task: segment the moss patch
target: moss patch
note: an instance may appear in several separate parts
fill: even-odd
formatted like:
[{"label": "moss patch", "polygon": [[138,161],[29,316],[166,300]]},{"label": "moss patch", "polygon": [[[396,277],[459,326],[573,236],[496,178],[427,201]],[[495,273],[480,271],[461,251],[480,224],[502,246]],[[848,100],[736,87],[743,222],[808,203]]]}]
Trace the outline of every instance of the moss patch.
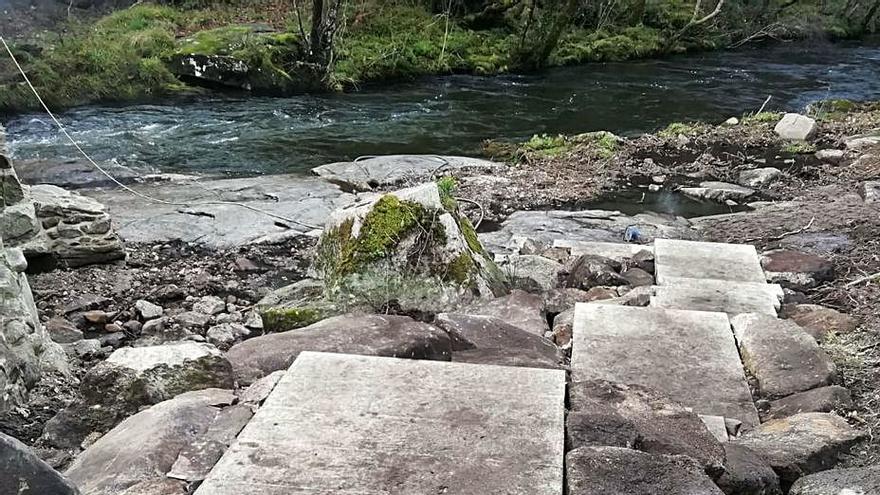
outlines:
[{"label": "moss patch", "polygon": [[816,146],[810,143],[797,141],[790,143],[784,146],[781,151],[785,153],[792,154],[808,154],[816,152]]},{"label": "moss patch", "polygon": [[462,253],[449,263],[445,279],[456,283],[462,286],[472,283],[475,266],[473,259],[469,253]]}]

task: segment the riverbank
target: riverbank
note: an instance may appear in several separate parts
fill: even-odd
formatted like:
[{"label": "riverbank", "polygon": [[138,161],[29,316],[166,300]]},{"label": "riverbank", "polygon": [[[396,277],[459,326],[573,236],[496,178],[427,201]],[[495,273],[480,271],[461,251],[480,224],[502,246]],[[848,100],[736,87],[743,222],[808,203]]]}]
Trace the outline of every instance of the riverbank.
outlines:
[{"label": "riverbank", "polygon": [[[335,61],[330,71],[318,81],[302,70],[303,36],[292,27],[294,12],[235,7],[185,10],[142,3],[92,22],[64,24],[57,32],[42,32],[14,43],[14,50],[49,105],[55,109],[100,102],[153,101],[174,95],[219,91],[277,95],[316,91],[355,89],[365,83],[387,82],[433,74],[497,74],[532,69],[516,55],[522,52],[523,37],[516,22],[504,17],[489,21],[478,15],[457,15],[431,11],[427,6],[366,4],[345,10],[348,23],[339,37]],[[662,2],[645,7],[640,19],[631,19],[624,11],[609,11],[598,29],[582,20],[567,27],[542,67],[648,58],[694,50],[721,50],[754,41],[820,37],[834,39],[857,37],[874,29],[870,18],[838,15],[833,7],[826,12],[803,7],[781,9],[774,14],[754,12],[734,1],[714,22],[686,32],[692,7],[685,4]],[[35,100],[6,59],[0,62],[0,113],[16,113],[37,108]],[[579,19],[590,19],[595,13],[582,12]]]}]

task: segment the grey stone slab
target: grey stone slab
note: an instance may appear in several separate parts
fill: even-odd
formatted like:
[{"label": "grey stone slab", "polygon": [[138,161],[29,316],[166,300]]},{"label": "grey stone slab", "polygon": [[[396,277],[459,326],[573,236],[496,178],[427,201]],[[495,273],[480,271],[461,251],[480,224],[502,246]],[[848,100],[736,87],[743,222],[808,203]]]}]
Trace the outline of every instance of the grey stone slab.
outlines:
[{"label": "grey stone slab", "polygon": [[749,245],[714,243],[681,240],[655,239],[655,261],[657,281],[659,285],[671,285],[667,282],[666,277],[678,277],[702,279],[711,279],[746,282],[765,282],[765,276],[760,263],[760,259],[754,246]]},{"label": "grey stone slab", "polygon": [[255,495],[334,494],[502,494],[557,495],[562,494],[565,375],[564,371],[408,360],[363,356],[302,352],[263,405],[195,494],[200,495],[238,495],[243,492]]},{"label": "grey stone slab", "polygon": [[571,367],[573,380],[588,380],[597,379],[641,385],[655,390],[701,414],[734,418],[748,425],[758,424],[758,417],[746,381],[728,318],[723,313],[591,304],[577,304],[575,315]]},{"label": "grey stone slab", "polygon": [[780,286],[773,284],[704,279],[672,278],[668,277],[664,281],[669,285],[657,286],[649,305],[662,308],[720,312],[732,315],[747,313],[756,313],[776,316],[781,306],[782,290]]},{"label": "grey stone slab", "polygon": [[653,253],[653,246],[639,244],[606,242],[584,241],[565,239],[558,239],[553,242],[553,247],[569,249],[572,256],[591,255],[596,255],[615,260],[619,262],[632,257],[636,254],[642,251],[647,251]]}]

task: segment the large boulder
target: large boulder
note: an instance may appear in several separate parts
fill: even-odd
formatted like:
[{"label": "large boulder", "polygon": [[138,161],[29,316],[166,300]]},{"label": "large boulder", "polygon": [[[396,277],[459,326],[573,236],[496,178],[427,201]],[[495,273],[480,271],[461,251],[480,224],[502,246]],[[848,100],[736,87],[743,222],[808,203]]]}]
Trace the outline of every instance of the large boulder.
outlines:
[{"label": "large boulder", "polygon": [[645,453],[625,448],[615,447],[582,447],[566,453],[566,475],[569,494],[576,495],[722,495],[724,494],[703,471],[700,465],[688,457]]},{"label": "large boulder", "polygon": [[779,122],[775,125],[774,130],[780,138],[788,140],[803,141],[812,137],[815,133],[817,129],[817,125],[815,120],[809,117],[795,113],[786,113]]},{"label": "large boulder", "polygon": [[779,478],[764,458],[753,451],[741,445],[732,443],[724,443],[724,447],[726,458],[724,474],[715,481],[726,495],[782,495]]},{"label": "large boulder", "polygon": [[508,255],[498,264],[513,286],[530,292],[541,293],[554,289],[558,282],[558,273],[564,268],[561,263],[539,255]]},{"label": "large boulder", "polygon": [[545,368],[557,368],[560,360],[557,347],[546,339],[494,317],[453,313],[443,313],[436,316],[434,324],[448,333],[452,339],[453,361],[483,364]]},{"label": "large boulder", "polygon": [[223,408],[232,404],[236,398],[229,390],[206,389],[180,395],[170,400],[162,402],[132,416],[103,436],[78,456],[64,474],[81,489],[85,495],[138,495],[142,494],[185,495],[187,484],[182,480],[173,480],[166,477],[184,450],[198,443],[211,428]]},{"label": "large boulder", "polygon": [[772,420],[762,424],[739,438],[736,442],[754,451],[766,459],[780,477],[782,482],[789,485],[802,476],[829,469],[835,466],[841,455],[847,453],[852,446],[865,437],[863,433],[854,429],[841,417],[831,413],[801,413],[782,419]]},{"label": "large boulder", "polygon": [[12,495],[79,495],[80,493],[76,487],[34,454],[28,447],[16,439],[0,432],[0,493]]},{"label": "large boulder", "polygon": [[560,275],[565,287],[575,288],[586,290],[599,286],[616,286],[629,285],[629,281],[620,274],[621,264],[611,259],[593,255],[582,255],[569,262],[564,273]]},{"label": "large boulder", "polygon": [[798,480],[791,488],[789,495],[870,495],[880,493],[880,466],[875,465],[861,468],[835,469],[809,475]]},{"label": "large boulder", "polygon": [[802,291],[813,288],[823,282],[834,280],[834,267],[831,262],[817,255],[792,250],[782,249],[767,252],[762,255],[761,263],[769,282],[779,284],[786,288]]},{"label": "large boulder", "polygon": [[788,320],[781,320],[771,316],[752,313],[745,313],[733,317],[731,321],[745,368],[756,378],[761,395],[769,397],[782,397],[814,388],[830,384],[836,373],[836,367],[828,356],[819,346],[814,338],[796,324]]},{"label": "large boulder", "polygon": [[229,350],[226,356],[232,364],[236,379],[240,384],[247,385],[275,371],[287,369],[302,351],[328,352],[419,359],[450,360],[452,348],[449,336],[444,332],[430,325],[402,316],[350,314],[329,318],[304,328],[286,332],[266,335],[250,339],[235,345]]}]

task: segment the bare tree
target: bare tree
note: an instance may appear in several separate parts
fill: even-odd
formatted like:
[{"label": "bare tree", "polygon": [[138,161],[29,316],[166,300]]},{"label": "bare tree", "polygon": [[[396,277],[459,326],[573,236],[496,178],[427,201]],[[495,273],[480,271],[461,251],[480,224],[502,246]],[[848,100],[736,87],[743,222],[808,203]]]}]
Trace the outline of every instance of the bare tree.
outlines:
[{"label": "bare tree", "polygon": [[677,41],[692,28],[702,25],[710,21],[719,15],[726,0],[717,0],[715,7],[711,12],[704,16],[700,17],[701,15],[703,4],[702,0],[696,0],[692,17],[688,23],[669,39],[669,44],[672,45]]}]

